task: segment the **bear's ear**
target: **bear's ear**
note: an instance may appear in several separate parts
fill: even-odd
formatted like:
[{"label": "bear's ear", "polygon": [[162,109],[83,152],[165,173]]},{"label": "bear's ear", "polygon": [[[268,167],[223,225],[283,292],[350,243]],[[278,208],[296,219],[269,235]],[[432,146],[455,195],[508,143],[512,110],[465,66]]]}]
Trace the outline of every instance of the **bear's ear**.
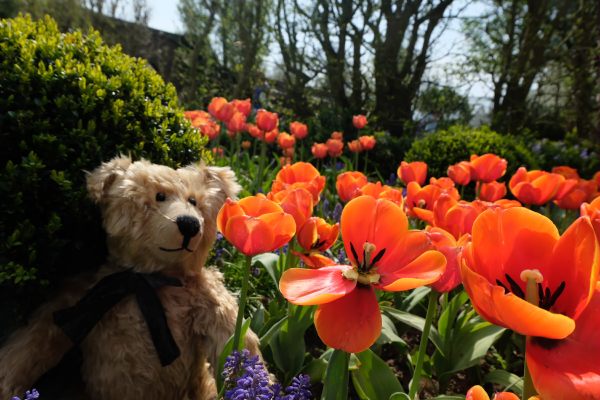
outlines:
[{"label": "bear's ear", "polygon": [[128,169],[132,162],[131,157],[129,156],[120,155],[107,162],[104,163],[93,171],[88,173],[86,178],[89,197],[96,203],[100,202],[109,188],[118,176]]},{"label": "bear's ear", "polygon": [[217,181],[228,198],[236,198],[242,187],[238,184],[235,174],[230,167],[225,167],[207,166],[206,169],[207,176]]}]

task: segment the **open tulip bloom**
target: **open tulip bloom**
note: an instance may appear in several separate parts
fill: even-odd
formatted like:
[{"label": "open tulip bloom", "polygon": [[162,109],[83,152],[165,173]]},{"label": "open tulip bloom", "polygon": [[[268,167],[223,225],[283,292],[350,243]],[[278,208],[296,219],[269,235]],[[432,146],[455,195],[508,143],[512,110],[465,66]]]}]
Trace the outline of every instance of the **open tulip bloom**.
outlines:
[{"label": "open tulip bloom", "polygon": [[280,291],[287,300],[296,305],[318,305],[314,321],[319,336],[328,346],[348,352],[362,352],[371,346],[380,335],[382,321],[375,290],[394,291],[408,290],[435,282],[445,270],[446,260],[442,253],[434,249],[426,232],[409,230],[407,218],[401,207],[390,201],[366,196],[361,196],[350,201],[343,210],[341,218],[341,228],[345,249],[352,265],[335,265],[318,269],[293,268],[284,272],[280,282]]},{"label": "open tulip bloom", "polygon": [[599,260],[599,250],[589,218],[582,217],[577,220],[560,237],[557,229],[551,220],[540,214],[521,207],[505,209],[490,209],[481,214],[474,223],[472,230],[472,242],[464,248],[461,270],[464,285],[476,310],[486,319],[494,324],[509,328],[524,335],[556,339],[563,339],[575,330],[575,320],[584,310],[592,297],[598,276]]}]

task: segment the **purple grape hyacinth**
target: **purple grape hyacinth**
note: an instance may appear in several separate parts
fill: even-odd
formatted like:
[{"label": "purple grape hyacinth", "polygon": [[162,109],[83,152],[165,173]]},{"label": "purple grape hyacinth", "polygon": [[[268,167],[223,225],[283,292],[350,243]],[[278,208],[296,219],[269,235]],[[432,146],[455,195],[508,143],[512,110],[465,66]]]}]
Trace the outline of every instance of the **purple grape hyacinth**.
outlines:
[{"label": "purple grape hyacinth", "polygon": [[310,390],[310,378],[306,375],[301,375],[294,377],[291,384],[282,391],[281,386],[277,384],[270,385],[268,372],[260,360],[258,356],[251,356],[248,350],[244,349],[242,352],[234,351],[226,360],[222,374],[224,381],[225,392],[224,397],[225,400],[305,400],[313,399]]},{"label": "purple grape hyacinth", "polygon": [[[40,395],[39,396],[39,392],[35,389],[30,390],[26,391],[25,396],[23,400],[31,400],[38,399]],[[14,396],[11,400],[21,400],[18,396]]]}]

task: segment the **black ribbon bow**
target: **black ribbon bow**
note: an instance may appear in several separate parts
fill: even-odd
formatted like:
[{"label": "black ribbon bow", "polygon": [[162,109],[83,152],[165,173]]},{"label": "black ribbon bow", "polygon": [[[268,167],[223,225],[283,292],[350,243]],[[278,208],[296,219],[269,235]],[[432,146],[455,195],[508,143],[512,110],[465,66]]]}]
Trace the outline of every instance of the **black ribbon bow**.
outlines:
[{"label": "black ribbon bow", "polygon": [[154,289],[166,286],[176,286],[181,287],[182,283],[176,278],[168,277],[158,273],[148,274],[133,272],[131,269],[106,276],[102,279],[74,306],[54,313],[54,321],[73,342],[78,347],[81,343],[106,312],[128,295],[135,294],[138,306],[148,327],[155,348],[162,366],[167,366],[180,356],[180,351],[170,331],[162,304]]}]

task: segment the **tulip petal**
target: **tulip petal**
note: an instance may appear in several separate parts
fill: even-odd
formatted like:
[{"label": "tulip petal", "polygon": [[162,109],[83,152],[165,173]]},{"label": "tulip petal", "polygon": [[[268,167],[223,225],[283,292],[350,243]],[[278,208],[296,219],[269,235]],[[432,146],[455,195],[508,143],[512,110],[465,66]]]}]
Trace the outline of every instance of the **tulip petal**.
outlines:
[{"label": "tulip petal", "polygon": [[[377,248],[372,257],[382,250],[390,251],[402,238],[406,234],[408,227],[408,220],[402,209],[393,202],[383,199],[378,199],[368,196],[360,196],[350,201],[344,208],[341,218],[341,230],[346,252],[349,258],[358,264],[363,263],[363,245],[367,242],[374,244]],[[358,261],[354,257],[351,247],[351,243],[357,253]],[[380,261],[379,265],[383,265]]]},{"label": "tulip petal", "polygon": [[353,267],[336,265],[337,266],[326,267],[318,269],[313,269],[293,268],[285,271],[282,276],[280,281],[279,288],[283,296],[289,301],[294,304],[301,305],[314,305],[327,303],[345,296],[352,292],[356,286],[356,281],[346,279],[342,275],[343,271]]},{"label": "tulip petal", "polygon": [[334,261],[327,257],[317,252],[311,252],[307,254],[303,254],[292,250],[292,253],[301,259],[305,264],[307,266],[311,268],[321,268],[336,265]]},{"label": "tulip petal", "polygon": [[276,203],[268,199],[262,194],[256,194],[258,195],[248,197],[241,199],[238,203],[240,207],[244,210],[245,214],[250,216],[255,217],[268,213],[281,212],[283,211],[281,207]]},{"label": "tulip petal", "polygon": [[259,219],[245,215],[238,215],[230,218],[223,233],[227,240],[231,242],[236,248],[246,255],[254,255],[273,250],[277,247],[273,247],[274,238],[273,231],[269,225]]},{"label": "tulip petal", "polygon": [[220,232],[224,233],[228,220],[232,217],[238,215],[244,215],[244,211],[242,207],[236,202],[228,198],[225,203],[220,210],[217,217],[217,227]]},{"label": "tulip petal", "polygon": [[446,258],[442,253],[436,250],[430,250],[424,252],[418,257],[397,271],[381,276],[381,281],[379,285],[383,290],[390,291],[403,291],[430,284],[438,280],[445,270],[446,264]]},{"label": "tulip petal", "polygon": [[288,242],[295,235],[296,225],[294,219],[291,215],[283,212],[272,212],[274,213],[264,214],[256,218],[265,223],[271,231],[272,243],[271,247],[267,251],[271,251],[281,247]]},{"label": "tulip petal", "polygon": [[528,340],[526,351],[526,360],[536,389],[543,400],[587,400],[600,398],[600,342],[598,338],[598,329],[600,322],[600,288],[599,285],[592,300],[576,321],[576,329],[570,336],[563,340],[552,342],[548,341],[544,342],[536,338]]},{"label": "tulip petal", "polygon": [[511,293],[506,294],[503,288],[492,284],[484,277],[473,271],[463,262],[461,266],[461,274],[464,286],[477,312],[491,323],[511,329],[523,335],[530,336],[537,336],[554,339],[561,339],[569,335],[575,329],[575,322],[567,316],[550,312],[533,305]]},{"label": "tulip petal", "polygon": [[320,305],[315,313],[314,320],[317,332],[322,341],[328,346],[336,349],[340,349],[350,353],[359,353],[369,348],[377,339],[381,332],[382,321],[379,307],[375,293],[371,287],[362,287],[358,286],[351,293],[335,301]]},{"label": "tulip petal", "polygon": [[552,250],[559,237],[558,231],[552,221],[542,215],[525,208],[517,207],[506,209],[491,209],[484,212],[477,218],[472,228],[472,258],[467,258],[469,268],[486,278],[489,282],[494,283],[498,280],[506,282],[506,273],[524,289],[524,283],[520,279],[520,273],[525,269],[538,269],[545,275],[544,269],[552,255]]},{"label": "tulip petal", "polygon": [[396,273],[401,269],[403,274],[406,266],[426,251],[433,249],[433,245],[429,237],[426,232],[415,230],[411,230],[401,237],[391,248],[387,248],[385,253],[381,259],[377,264],[378,273],[383,276]]},{"label": "tulip petal", "polygon": [[548,269],[553,274],[547,273],[546,277],[548,288],[553,292],[564,282],[564,290],[557,300],[552,310],[576,319],[587,305],[592,297],[598,276],[600,260],[600,253],[593,228],[588,218],[582,216],[572,224],[563,234],[555,246]]}]

